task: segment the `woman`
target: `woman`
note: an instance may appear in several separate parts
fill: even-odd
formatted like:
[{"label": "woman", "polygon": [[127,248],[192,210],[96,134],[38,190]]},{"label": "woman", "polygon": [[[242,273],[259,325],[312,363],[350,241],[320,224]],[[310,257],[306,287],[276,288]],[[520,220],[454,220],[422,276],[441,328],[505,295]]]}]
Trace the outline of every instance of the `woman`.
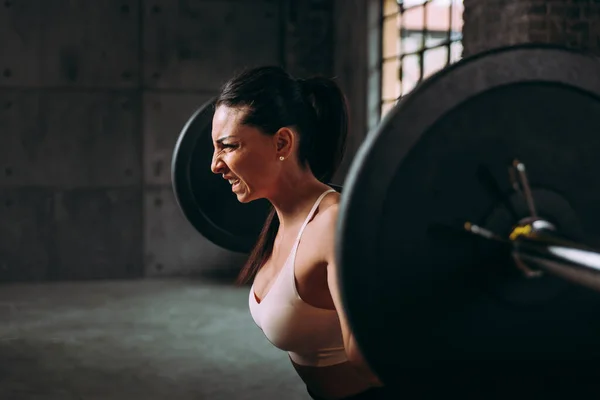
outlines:
[{"label": "woman", "polygon": [[249,298],[250,311],[256,323],[275,346],[288,352],[291,361],[313,399],[383,399],[383,386],[366,364],[350,330],[340,299],[334,255],[334,237],[340,195],[324,183],[330,180],[342,160],[347,134],[347,107],[343,94],[334,82],[325,78],[295,80],[279,67],[263,67],[247,71],[226,83],[217,101],[212,128],[212,137],[215,149],[211,169],[231,183],[231,189],[239,201],[245,203],[262,198],[269,199],[272,208],[257,243],[239,277],[239,284],[254,279]]}]

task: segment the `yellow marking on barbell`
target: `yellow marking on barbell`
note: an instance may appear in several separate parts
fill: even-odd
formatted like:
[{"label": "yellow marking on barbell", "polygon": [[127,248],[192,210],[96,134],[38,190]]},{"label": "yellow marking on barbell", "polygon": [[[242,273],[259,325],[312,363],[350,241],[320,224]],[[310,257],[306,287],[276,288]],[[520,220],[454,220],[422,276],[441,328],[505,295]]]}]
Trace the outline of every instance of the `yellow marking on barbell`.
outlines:
[{"label": "yellow marking on barbell", "polygon": [[525,235],[529,235],[532,231],[532,225],[528,224],[524,226],[519,226],[514,229],[509,236],[510,240],[515,240],[518,236]]}]

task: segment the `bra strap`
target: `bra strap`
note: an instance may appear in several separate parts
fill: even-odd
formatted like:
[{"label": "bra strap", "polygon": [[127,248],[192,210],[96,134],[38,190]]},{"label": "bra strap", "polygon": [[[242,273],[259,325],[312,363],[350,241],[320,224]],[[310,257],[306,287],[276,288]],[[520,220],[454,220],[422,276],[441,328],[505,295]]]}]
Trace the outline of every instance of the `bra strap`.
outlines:
[{"label": "bra strap", "polygon": [[301,228],[296,239],[296,243],[299,240],[305,228],[323,199],[326,195],[336,191],[333,189],[329,189],[320,195],[318,199],[316,201],[308,215]]}]

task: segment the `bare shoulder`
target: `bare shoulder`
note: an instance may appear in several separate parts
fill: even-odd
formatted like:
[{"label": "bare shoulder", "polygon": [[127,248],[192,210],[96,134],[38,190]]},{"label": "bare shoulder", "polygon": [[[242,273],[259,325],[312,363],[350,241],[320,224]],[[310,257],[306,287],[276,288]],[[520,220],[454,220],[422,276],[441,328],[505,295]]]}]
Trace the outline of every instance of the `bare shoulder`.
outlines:
[{"label": "bare shoulder", "polygon": [[318,258],[325,261],[329,261],[334,252],[335,242],[335,238],[339,209],[339,199],[340,195],[336,193],[323,199],[322,203],[319,208],[319,211],[314,220],[314,224],[313,228],[315,249],[318,249]]},{"label": "bare shoulder", "polygon": [[336,193],[325,197],[319,206],[319,211],[314,220],[316,226],[317,224],[320,231],[334,229],[337,222],[340,198],[340,194]]}]

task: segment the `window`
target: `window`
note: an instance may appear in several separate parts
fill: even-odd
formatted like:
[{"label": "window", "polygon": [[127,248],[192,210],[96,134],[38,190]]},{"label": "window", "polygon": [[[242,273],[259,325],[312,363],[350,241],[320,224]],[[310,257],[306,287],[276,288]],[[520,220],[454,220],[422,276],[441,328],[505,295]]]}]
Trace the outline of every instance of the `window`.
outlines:
[{"label": "window", "polygon": [[382,117],[394,106],[399,98],[413,90],[418,83],[429,76],[461,58],[462,54],[462,24],[463,4],[462,0],[383,0],[381,85],[381,113]]}]

